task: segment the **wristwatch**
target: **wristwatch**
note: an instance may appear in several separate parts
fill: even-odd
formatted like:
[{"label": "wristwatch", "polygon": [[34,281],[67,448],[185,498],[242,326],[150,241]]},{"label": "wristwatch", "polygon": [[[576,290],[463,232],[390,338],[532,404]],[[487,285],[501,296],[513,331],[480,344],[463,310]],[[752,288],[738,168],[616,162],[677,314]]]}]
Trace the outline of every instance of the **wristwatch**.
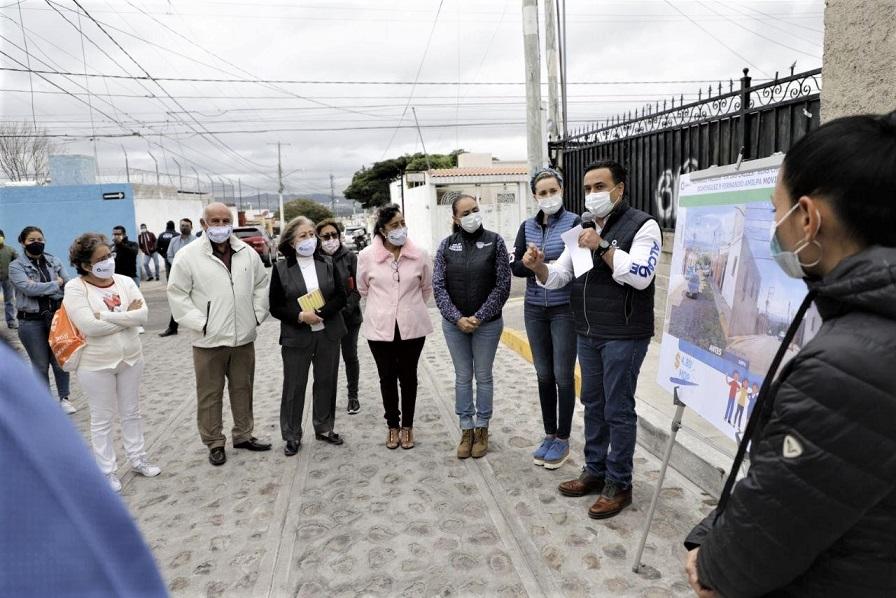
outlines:
[{"label": "wristwatch", "polygon": [[599,257],[603,257],[610,249],[612,246],[606,239],[602,239],[598,246],[597,253]]}]

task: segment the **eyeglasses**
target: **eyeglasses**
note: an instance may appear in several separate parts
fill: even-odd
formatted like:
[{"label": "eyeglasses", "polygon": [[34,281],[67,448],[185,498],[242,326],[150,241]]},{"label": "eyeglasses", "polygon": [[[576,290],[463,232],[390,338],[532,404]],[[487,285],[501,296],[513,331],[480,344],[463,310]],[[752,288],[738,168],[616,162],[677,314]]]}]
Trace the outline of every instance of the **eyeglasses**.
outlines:
[{"label": "eyeglasses", "polygon": [[327,234],[320,235],[321,240],[337,240],[341,237],[339,233],[327,233]]},{"label": "eyeglasses", "polygon": [[393,280],[396,282],[400,283],[399,262],[396,260],[391,263],[392,272]]}]

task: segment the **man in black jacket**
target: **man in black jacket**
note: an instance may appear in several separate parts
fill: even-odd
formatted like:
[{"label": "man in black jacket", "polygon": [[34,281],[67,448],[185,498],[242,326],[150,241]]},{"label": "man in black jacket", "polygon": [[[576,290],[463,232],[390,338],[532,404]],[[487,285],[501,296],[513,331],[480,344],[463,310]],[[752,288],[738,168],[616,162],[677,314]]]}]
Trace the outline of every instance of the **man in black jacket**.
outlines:
[{"label": "man in black jacket", "polygon": [[115,273],[133,278],[139,287],[139,277],[137,273],[138,248],[137,244],[129,240],[124,226],[118,225],[113,228],[113,236],[115,255]]},{"label": "man in black jacket", "polygon": [[788,275],[806,278],[811,293],[804,305],[813,299],[824,322],[815,337],[786,365],[758,403],[748,426],[751,458],[749,472],[720,503],[720,508],[695,528],[686,541],[689,580],[698,596],[751,597],[755,596],[884,598],[896,596],[896,315],[896,125],[896,112],[884,117],[860,116],[833,120],[802,138],[788,153],[781,168],[773,197],[776,216],[770,254]]},{"label": "man in black jacket", "polygon": [[165,263],[166,271],[166,281],[170,273],[171,263],[167,256],[167,250],[172,239],[178,235],[177,231],[175,229],[175,223],[169,219],[166,224],[166,228],[164,232],[159,235],[156,245],[157,254],[162,256]]}]

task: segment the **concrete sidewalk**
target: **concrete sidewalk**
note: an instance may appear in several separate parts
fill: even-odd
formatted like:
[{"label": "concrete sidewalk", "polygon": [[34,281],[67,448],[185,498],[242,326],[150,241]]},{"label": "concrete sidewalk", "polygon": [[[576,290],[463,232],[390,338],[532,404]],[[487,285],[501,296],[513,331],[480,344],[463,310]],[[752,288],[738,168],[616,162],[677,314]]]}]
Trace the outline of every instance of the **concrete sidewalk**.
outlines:
[{"label": "concrete sidewalk", "polygon": [[[584,596],[607,595],[654,597],[691,595],[684,576],[682,538],[715,501],[675,471],[669,473],[640,574],[631,573],[631,563],[659,467],[657,458],[637,447],[633,506],[612,520],[592,521],[585,514],[594,497],[571,499],[560,496],[555,485],[578,474],[582,461],[582,422],[580,405],[574,420],[571,461],[555,473],[533,465],[530,454],[543,435],[533,367],[510,350],[500,348],[495,361],[495,414],[491,427],[491,451],[484,459],[459,461],[453,455],[460,435],[453,405],[453,371],[436,312],[431,313],[437,331],[428,338],[421,363],[415,450],[389,450],[384,446],[386,432],[374,362],[364,341],[361,346],[361,414],[345,415],[345,389],[340,387],[336,430],[346,437],[346,444],[337,448],[314,440],[306,420],[306,441],[296,458],[283,456],[278,423],[282,370],[275,322],[263,323],[256,347],[256,435],[275,444],[271,453],[253,453],[227,448],[228,464],[212,468],[196,431],[194,382],[189,336],[157,337],[167,318],[159,314],[143,339],[147,365],[142,398],[149,457],[164,469],[158,479],[134,478],[126,464],[121,467],[126,502],[149,543],[174,596]],[[74,380],[74,401],[80,410],[72,418],[87,439],[89,418],[86,402]],[[162,283],[148,283],[144,288],[151,311],[164,312]],[[225,408],[225,431],[230,427],[229,408]]]},{"label": "concrete sidewalk", "polygon": [[[720,494],[726,473],[731,464],[737,447],[734,442],[692,411],[685,409],[682,428],[677,435],[676,444],[670,464],[706,492],[715,495]],[[636,407],[639,418],[638,442],[654,455],[661,458],[666,446],[675,409],[671,395],[657,383],[660,343],[655,340],[651,344],[641,370],[636,393]],[[504,308],[505,332],[502,340],[506,346],[531,362],[531,355],[526,334],[523,314],[524,304],[522,298],[511,298]],[[533,367],[531,377],[535,376]]]}]

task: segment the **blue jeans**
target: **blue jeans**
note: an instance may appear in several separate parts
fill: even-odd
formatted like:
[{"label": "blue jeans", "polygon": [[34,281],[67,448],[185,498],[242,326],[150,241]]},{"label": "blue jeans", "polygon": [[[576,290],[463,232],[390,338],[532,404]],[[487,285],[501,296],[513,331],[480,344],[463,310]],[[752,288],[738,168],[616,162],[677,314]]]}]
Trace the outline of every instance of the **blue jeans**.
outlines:
[{"label": "blue jeans", "polygon": [[[154,252],[149,255],[143,254],[143,259],[144,279],[148,280],[155,276],[157,279],[160,275],[159,266],[159,253]],[[151,261],[154,264],[155,273],[153,276],[150,266]]]},{"label": "blue jeans", "polygon": [[0,280],[0,287],[2,290],[4,299],[5,315],[5,320],[8,325],[12,325],[16,320],[16,314],[14,300],[15,296],[14,291],[14,286],[10,280],[6,279],[7,280]]},{"label": "blue jeans", "polygon": [[538,388],[545,435],[555,435],[561,438],[569,438],[575,403],[575,394],[574,371],[576,359],[576,336],[574,320],[569,305],[546,307],[526,303],[524,307],[525,326],[538,381]]},{"label": "blue jeans", "polygon": [[38,376],[42,378],[49,388],[49,368],[52,367],[60,400],[69,396],[70,391],[69,384],[69,373],[63,370],[56,361],[48,344],[49,328],[49,322],[42,320],[19,320],[18,335],[28,355],[32,365]]},{"label": "blue jeans", "polygon": [[586,471],[595,476],[601,476],[623,488],[629,488],[632,482],[633,460],[637,429],[637,418],[634,398],[639,371],[649,345],[649,339],[627,340],[602,340],[579,335],[578,340],[578,357],[582,372],[582,390],[581,398],[585,408],[585,449]]},{"label": "blue jeans", "polygon": [[[503,328],[503,318],[481,324],[473,334],[464,333],[455,325],[443,319],[442,323],[443,331],[455,369],[455,406],[462,430],[477,428],[487,428],[492,414],[494,389],[492,369],[495,356]],[[475,374],[476,382],[476,396],[474,401],[472,382]]]}]

